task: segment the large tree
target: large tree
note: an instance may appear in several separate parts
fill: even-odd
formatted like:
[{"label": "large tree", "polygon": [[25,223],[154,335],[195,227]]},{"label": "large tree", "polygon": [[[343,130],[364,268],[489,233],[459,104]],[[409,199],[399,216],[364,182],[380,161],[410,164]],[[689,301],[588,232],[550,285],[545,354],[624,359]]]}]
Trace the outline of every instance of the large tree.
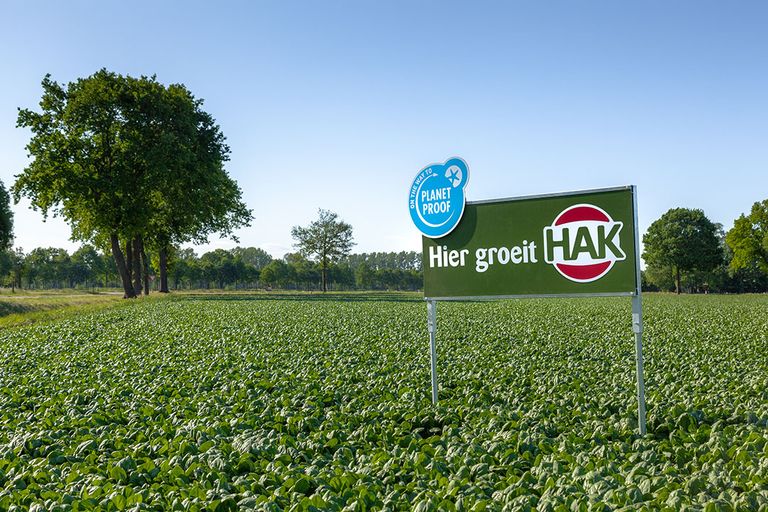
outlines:
[{"label": "large tree", "polygon": [[768,199],[754,203],[749,215],[742,215],[735,221],[734,226],[726,235],[726,242],[733,252],[733,257],[730,263],[730,268],[734,271],[742,270],[757,266],[764,272],[768,272]]},{"label": "large tree", "polygon": [[338,214],[320,208],[317,220],[313,221],[308,227],[294,226],[291,233],[296,241],[295,245],[303,255],[316,261],[320,266],[322,278],[322,291],[327,292],[328,270],[331,264],[336,262],[349,253],[354,244],[352,236],[352,226],[338,219]]},{"label": "large tree", "polygon": [[671,267],[674,273],[676,293],[681,293],[681,273],[696,270],[705,272],[713,269],[723,261],[723,249],[718,236],[718,226],[710,221],[700,209],[675,208],[668,211],[651,225],[643,238],[644,249],[643,258],[649,267],[662,268],[666,266]]},{"label": "large tree", "polygon": [[101,70],[93,75],[62,86],[45,76],[39,113],[26,109],[20,110],[17,125],[32,130],[32,138],[27,147],[32,160],[14,184],[14,197],[27,196],[34,207],[64,217],[71,225],[73,238],[110,246],[127,297],[135,297],[142,287],[148,292],[147,274],[149,267],[147,248],[160,249],[161,269],[165,269],[163,256],[171,242],[205,238],[208,233],[219,231],[227,232],[250,221],[250,211],[242,204],[240,190],[223,168],[229,152],[219,128],[194,97],[182,85],[164,86],[153,77],[132,78]]}]

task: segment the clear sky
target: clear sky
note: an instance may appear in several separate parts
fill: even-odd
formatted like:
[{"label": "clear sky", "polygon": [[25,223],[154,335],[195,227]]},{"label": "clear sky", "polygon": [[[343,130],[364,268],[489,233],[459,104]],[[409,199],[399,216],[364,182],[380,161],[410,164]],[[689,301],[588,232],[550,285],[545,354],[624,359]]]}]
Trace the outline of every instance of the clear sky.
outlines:
[{"label": "clear sky", "polygon": [[[420,250],[420,236],[408,217],[407,194],[411,180],[424,165],[459,155],[470,164],[469,200],[638,184],[641,231],[671,207],[699,208],[728,230],[737,216],[768,195],[768,2],[654,1],[650,2],[438,2],[416,1],[197,2],[1,1],[0,11],[0,177],[8,187],[25,166],[28,132],[15,128],[17,107],[36,107],[45,73],[64,83],[105,68],[128,75],[155,74],[161,82],[184,82],[219,122],[233,152],[227,170],[238,181],[256,220],[239,234],[242,245],[259,246],[278,257],[291,250],[290,227],[314,220],[318,207],[333,210],[354,227],[357,251]],[[28,250],[39,245],[74,248],[67,225],[55,218],[46,221],[25,202],[15,206],[16,245]],[[215,240],[197,250],[234,246],[233,241]]]}]

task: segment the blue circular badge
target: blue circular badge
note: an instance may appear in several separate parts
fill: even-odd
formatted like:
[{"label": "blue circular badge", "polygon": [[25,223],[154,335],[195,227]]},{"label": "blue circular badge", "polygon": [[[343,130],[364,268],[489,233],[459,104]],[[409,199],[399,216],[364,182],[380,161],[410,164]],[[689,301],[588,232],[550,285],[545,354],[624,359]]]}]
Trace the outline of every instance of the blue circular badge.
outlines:
[{"label": "blue circular badge", "polygon": [[440,238],[450,233],[458,224],[463,214],[465,203],[465,190],[469,176],[468,166],[461,158],[451,158],[443,164],[433,164],[422,169],[414,179],[409,191],[409,209],[412,220],[421,233],[430,238]]}]

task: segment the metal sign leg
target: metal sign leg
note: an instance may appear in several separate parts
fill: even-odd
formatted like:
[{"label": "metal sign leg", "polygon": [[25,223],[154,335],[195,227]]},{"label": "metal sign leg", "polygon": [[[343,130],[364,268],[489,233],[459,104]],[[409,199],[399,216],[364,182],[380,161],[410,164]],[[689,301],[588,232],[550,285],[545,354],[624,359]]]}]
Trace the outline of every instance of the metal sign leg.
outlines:
[{"label": "metal sign leg", "polygon": [[638,292],[632,299],[632,327],[635,335],[637,387],[638,411],[638,422],[640,434],[645,435],[647,431],[646,428],[646,414],[645,393],[643,361],[642,344],[642,333],[643,329],[642,316],[642,305],[641,296]]},{"label": "metal sign leg", "polygon": [[431,300],[427,301],[428,321],[428,326],[430,341],[431,372],[432,394],[432,403],[437,404],[438,398],[437,375],[436,333],[436,311],[437,301]]}]

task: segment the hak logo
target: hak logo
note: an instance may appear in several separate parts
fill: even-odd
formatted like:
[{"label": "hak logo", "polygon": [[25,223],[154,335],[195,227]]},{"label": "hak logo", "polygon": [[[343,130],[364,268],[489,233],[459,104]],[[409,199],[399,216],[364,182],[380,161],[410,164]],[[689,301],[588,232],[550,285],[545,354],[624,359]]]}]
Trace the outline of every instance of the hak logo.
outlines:
[{"label": "hak logo", "polygon": [[614,221],[604,210],[593,205],[585,204],[577,204],[562,211],[550,226],[544,228],[545,261],[553,265],[561,275],[574,282],[585,283],[596,281],[608,273],[616,261],[623,261],[626,256],[620,246],[620,233],[624,223]]},{"label": "hak logo", "polygon": [[451,158],[443,164],[433,164],[421,170],[414,179],[409,191],[409,209],[412,220],[421,233],[430,238],[440,238],[450,233],[458,224],[463,214],[465,203],[465,190],[469,176],[468,166],[461,158]]}]

